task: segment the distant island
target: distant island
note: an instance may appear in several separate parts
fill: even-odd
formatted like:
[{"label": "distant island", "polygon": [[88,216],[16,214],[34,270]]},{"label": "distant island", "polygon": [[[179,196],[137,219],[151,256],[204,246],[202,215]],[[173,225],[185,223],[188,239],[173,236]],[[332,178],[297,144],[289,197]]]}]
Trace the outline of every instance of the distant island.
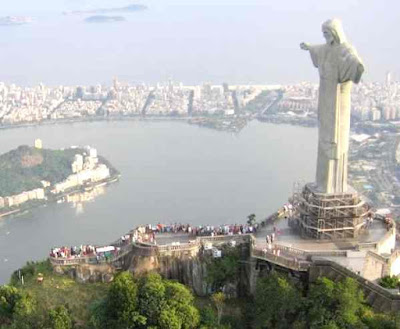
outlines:
[{"label": "distant island", "polygon": [[61,199],[65,196],[83,190],[89,190],[96,186],[117,180],[119,176],[119,172],[104,158],[97,155],[97,150],[88,146],[84,148],[73,147],[59,150],[42,149],[40,140],[35,140],[35,147],[23,145],[0,156],[0,217],[33,207],[49,201],[55,201]]},{"label": "distant island", "polygon": [[2,16],[4,17],[0,17],[0,26],[5,26],[22,25],[29,24],[33,21],[31,17],[25,16]]},{"label": "distant island", "polygon": [[125,18],[122,16],[110,16],[98,15],[94,15],[96,16],[91,16],[85,19],[85,22],[90,23],[100,23],[117,22],[121,22],[125,21]]},{"label": "distant island", "polygon": [[131,5],[123,7],[106,8],[94,9],[90,10],[74,11],[65,12],[62,14],[67,15],[71,15],[92,14],[98,14],[119,13],[123,13],[141,11],[148,9],[148,7],[144,5],[134,4]]}]

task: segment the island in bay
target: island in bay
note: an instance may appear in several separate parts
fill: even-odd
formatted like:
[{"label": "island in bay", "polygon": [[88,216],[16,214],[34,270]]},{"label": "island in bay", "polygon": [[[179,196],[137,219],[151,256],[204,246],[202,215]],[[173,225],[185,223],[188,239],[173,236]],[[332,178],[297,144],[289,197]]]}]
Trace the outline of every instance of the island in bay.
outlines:
[{"label": "island in bay", "polygon": [[91,16],[85,19],[85,22],[88,23],[100,23],[117,22],[121,22],[125,21],[125,18],[122,16],[114,16],[98,15],[94,15],[96,16]]},{"label": "island in bay", "polygon": [[47,202],[61,200],[67,195],[81,191],[90,190],[96,186],[116,181],[120,176],[118,171],[103,157],[97,154],[97,150],[89,146],[83,147],[73,147],[57,150],[43,149],[41,140],[36,140],[34,147],[23,145],[0,156],[0,217],[13,214]]},{"label": "island in bay", "polygon": [[120,13],[128,13],[146,10],[148,9],[148,7],[144,5],[138,4],[132,4],[123,7],[101,8],[85,10],[81,10],[69,11],[63,12],[64,15],[72,15],[91,14],[99,14]]},{"label": "island in bay", "polygon": [[23,25],[32,23],[33,19],[31,17],[25,16],[3,16],[1,17],[0,18],[0,26],[6,26]]}]

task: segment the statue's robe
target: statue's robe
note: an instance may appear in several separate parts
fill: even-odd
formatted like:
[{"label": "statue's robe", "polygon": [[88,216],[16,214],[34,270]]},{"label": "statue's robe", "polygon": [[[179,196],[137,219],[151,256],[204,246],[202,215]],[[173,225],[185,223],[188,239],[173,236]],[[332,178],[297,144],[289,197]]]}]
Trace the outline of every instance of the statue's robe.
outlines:
[{"label": "statue's robe", "polygon": [[352,82],[358,83],[364,70],[363,65],[355,50],[348,43],[343,43],[338,45],[325,45],[310,46],[310,52],[313,64],[319,69],[320,80],[318,106],[318,117],[319,131],[318,154],[316,181],[318,191],[325,193],[342,193],[347,191],[347,169],[349,142],[350,122],[350,105],[351,103],[350,94]]}]

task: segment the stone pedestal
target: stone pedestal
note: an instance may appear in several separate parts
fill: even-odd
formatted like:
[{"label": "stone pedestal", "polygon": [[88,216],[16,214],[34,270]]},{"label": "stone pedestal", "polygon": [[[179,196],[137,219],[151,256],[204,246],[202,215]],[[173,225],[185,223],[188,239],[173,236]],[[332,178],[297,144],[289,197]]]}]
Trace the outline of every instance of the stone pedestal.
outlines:
[{"label": "stone pedestal", "polygon": [[332,240],[357,238],[361,229],[365,224],[368,213],[369,206],[362,200],[357,192],[350,188],[348,192],[330,194],[318,192],[314,184],[306,184],[301,193],[297,196],[296,205],[297,210],[294,222],[299,229],[303,237],[324,240]]}]

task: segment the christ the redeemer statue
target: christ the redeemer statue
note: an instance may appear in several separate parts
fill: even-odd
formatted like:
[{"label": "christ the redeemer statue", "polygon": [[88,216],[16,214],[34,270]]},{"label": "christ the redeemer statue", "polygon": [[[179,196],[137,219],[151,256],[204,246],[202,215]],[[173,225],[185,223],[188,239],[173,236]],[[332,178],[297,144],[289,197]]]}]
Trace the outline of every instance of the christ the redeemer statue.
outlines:
[{"label": "christ the redeemer statue", "polygon": [[318,68],[320,79],[318,105],[318,122],[319,130],[318,153],[316,181],[318,193],[343,193],[347,191],[347,169],[349,142],[351,90],[352,82],[358,83],[364,71],[364,67],[354,48],[346,40],[340,20],[334,19],[325,22],[322,26],[323,35],[326,40],[326,44],[320,45],[312,45],[301,43],[301,49],[309,51],[314,66]]}]

